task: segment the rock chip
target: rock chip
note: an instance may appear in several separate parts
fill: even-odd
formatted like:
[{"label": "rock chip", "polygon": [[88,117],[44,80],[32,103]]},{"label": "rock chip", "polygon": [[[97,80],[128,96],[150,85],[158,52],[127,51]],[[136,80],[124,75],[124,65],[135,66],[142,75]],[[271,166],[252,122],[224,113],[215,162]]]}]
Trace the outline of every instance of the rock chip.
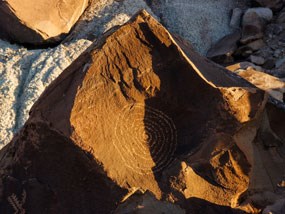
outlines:
[{"label": "rock chip", "polygon": [[33,45],[41,45],[43,44],[57,42],[61,40],[65,34],[69,33],[70,30],[84,11],[88,4],[88,0],[61,0],[57,1],[53,0],[52,1],[42,0],[33,1],[29,0],[7,0],[5,1],[0,1],[0,38],[13,42],[15,42]]}]

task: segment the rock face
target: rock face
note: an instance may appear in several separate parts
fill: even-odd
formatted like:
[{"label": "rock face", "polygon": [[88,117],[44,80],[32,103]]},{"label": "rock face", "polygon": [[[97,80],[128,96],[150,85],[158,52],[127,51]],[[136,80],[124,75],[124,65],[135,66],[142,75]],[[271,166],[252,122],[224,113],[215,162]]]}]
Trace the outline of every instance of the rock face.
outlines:
[{"label": "rock face", "polygon": [[[117,213],[124,213],[128,210],[140,209],[139,204],[146,204],[151,211],[158,202],[163,210],[172,210],[176,213],[204,211],[211,206],[216,213],[233,212],[232,208],[249,211],[265,206],[269,203],[266,199],[261,202],[252,197],[267,191],[275,192],[275,184],[283,175],[284,161],[282,157],[284,134],[284,126],[273,127],[271,122],[283,124],[284,113],[277,111],[273,105],[265,112],[266,94],[232,73],[202,57],[195,53],[188,43],[180,38],[172,35],[146,12],[142,11],[121,27],[110,30],[67,68],[44,92],[31,110],[29,119],[14,140],[0,151],[0,197],[0,213],[10,213],[18,210],[30,213],[109,213],[117,208]],[[138,198],[133,193],[150,191],[154,196],[146,194]],[[270,154],[275,151],[275,158]]]},{"label": "rock face", "polygon": [[0,38],[14,42],[36,45],[59,41],[63,35],[68,33],[88,5],[88,0],[51,0],[53,1],[41,0],[36,1],[28,0],[8,0],[0,2],[0,14],[1,18],[0,23]]}]

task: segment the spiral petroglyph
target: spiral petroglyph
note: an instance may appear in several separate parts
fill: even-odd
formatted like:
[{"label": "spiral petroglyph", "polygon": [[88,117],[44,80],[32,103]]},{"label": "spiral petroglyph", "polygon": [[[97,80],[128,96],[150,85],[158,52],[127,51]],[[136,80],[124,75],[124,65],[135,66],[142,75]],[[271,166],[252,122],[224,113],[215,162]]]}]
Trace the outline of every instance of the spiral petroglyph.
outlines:
[{"label": "spiral petroglyph", "polygon": [[115,140],[113,141],[114,145],[120,154],[126,165],[128,167],[140,174],[146,174],[159,171],[168,165],[172,161],[174,150],[175,152],[177,139],[176,129],[172,119],[162,112],[151,107],[146,106],[143,104],[132,104],[124,107],[117,119],[115,126]]}]

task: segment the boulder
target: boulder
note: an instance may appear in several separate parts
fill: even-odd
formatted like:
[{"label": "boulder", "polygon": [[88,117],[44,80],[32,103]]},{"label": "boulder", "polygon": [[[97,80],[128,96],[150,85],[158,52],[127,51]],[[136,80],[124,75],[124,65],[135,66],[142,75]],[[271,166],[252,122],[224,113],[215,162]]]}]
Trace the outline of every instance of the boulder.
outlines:
[{"label": "boulder", "polygon": [[32,45],[40,45],[48,43],[52,43],[60,41],[71,29],[88,5],[88,0],[62,0],[58,1],[52,0],[53,1],[41,0],[36,1],[28,0],[7,0],[0,2],[0,38],[13,42],[14,42]]},{"label": "boulder", "polygon": [[[274,185],[283,172],[284,161],[278,152],[283,150],[284,130],[284,112],[277,111],[273,105],[268,114],[266,110],[267,94],[233,73],[197,54],[185,40],[170,34],[167,30],[145,11],[141,11],[125,25],[111,29],[100,39],[94,43],[57,78],[44,92],[31,110],[29,119],[21,130],[7,146],[0,151],[0,213],[20,212],[33,213],[109,213],[113,212],[124,213],[136,206],[145,205],[145,210],[152,210],[158,203],[162,210],[169,209],[180,213],[199,212],[204,213],[212,207],[215,211],[256,210],[251,194],[266,191],[274,192]],[[270,121],[277,120],[280,126],[274,127]],[[135,197],[138,190],[144,196]],[[269,201],[264,200],[262,206],[267,206]]]}]

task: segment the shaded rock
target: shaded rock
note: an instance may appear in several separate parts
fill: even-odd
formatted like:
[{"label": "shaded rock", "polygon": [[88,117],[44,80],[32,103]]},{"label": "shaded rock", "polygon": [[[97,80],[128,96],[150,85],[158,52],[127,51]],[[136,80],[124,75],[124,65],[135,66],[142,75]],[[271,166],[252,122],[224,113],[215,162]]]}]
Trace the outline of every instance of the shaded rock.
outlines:
[{"label": "shaded rock", "polygon": [[267,59],[263,65],[264,68],[267,69],[273,69],[275,66],[275,62],[276,60],[272,58],[268,58],[270,59]]},{"label": "shaded rock", "polygon": [[263,65],[265,63],[265,59],[262,57],[254,55],[251,55],[250,57],[250,61],[255,64],[258,65]]},{"label": "shaded rock", "polygon": [[235,51],[237,48],[237,44],[241,37],[241,35],[240,31],[237,31],[233,33],[224,37],[220,40],[212,47],[211,47],[207,53],[207,57],[216,62],[221,63],[226,63],[232,61],[231,56]]},{"label": "shaded rock", "polygon": [[163,202],[156,199],[151,193],[148,192],[144,194],[138,194],[131,196],[128,200],[118,207],[114,213],[117,214],[134,213],[143,214],[147,214],[151,213],[156,214],[166,213],[173,214],[185,214],[185,210],[184,210],[178,206],[173,204],[169,202]]},{"label": "shaded rock", "polygon": [[62,1],[52,1],[40,0],[35,2],[28,0],[19,1],[17,0],[0,1],[0,14],[1,18],[0,23],[0,38],[10,41],[15,42],[34,45],[39,45],[47,43],[59,42],[63,37],[63,35],[67,34],[82,14],[88,4],[88,0],[81,0],[77,1],[73,0]]},{"label": "shaded rock", "polygon": [[262,213],[263,214],[281,214],[285,213],[285,199],[281,199],[279,200],[275,203],[274,204],[267,207],[265,209]]},{"label": "shaded rock", "polygon": [[276,22],[280,24],[283,23],[285,23],[285,10],[282,10],[278,16]]},{"label": "shaded rock", "polygon": [[261,6],[263,7],[267,7],[273,10],[273,11],[277,11],[281,9],[282,9],[284,2],[283,4],[283,0],[253,0]]},{"label": "shaded rock", "polygon": [[[279,168],[285,164],[281,157],[277,163],[270,153],[263,146],[276,137],[283,139],[282,132],[273,133],[270,122],[272,117],[267,116],[265,109],[268,95],[233,73],[195,53],[185,40],[173,36],[160,24],[146,12],[142,11],[134,17],[125,25],[111,29],[76,60],[48,87],[33,107],[29,119],[13,141],[0,151],[0,170],[1,186],[0,211],[4,213],[13,212],[13,205],[9,201],[16,197],[21,202],[19,206],[29,213],[46,213],[58,212],[63,213],[95,213],[106,213],[114,211],[124,199],[136,202],[130,195],[137,189],[151,192],[156,198],[146,196],[142,198],[150,204],[156,204],[165,199],[189,212],[195,199],[198,207],[205,200],[209,206],[215,203],[215,210],[249,210],[243,203],[252,192],[268,190],[273,191],[273,184],[283,172]],[[277,144],[274,149],[280,149],[281,145]],[[285,115],[279,112],[280,118]],[[268,205],[266,200],[262,206]]]}]

